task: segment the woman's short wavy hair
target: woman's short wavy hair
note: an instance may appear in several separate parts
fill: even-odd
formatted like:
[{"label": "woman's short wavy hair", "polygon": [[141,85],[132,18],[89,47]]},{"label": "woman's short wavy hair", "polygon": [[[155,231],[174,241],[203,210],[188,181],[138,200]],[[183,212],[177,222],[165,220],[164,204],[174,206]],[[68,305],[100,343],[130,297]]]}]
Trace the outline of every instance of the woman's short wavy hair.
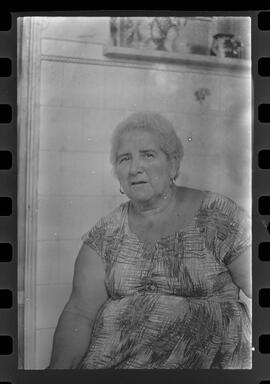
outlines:
[{"label": "woman's short wavy hair", "polygon": [[143,112],[136,112],[131,115],[119,123],[114,130],[111,140],[111,148],[110,159],[115,174],[116,158],[117,152],[121,135],[125,132],[128,132],[136,130],[141,130],[149,132],[153,134],[157,137],[160,144],[160,149],[165,153],[169,160],[176,159],[177,163],[177,171],[175,177],[176,179],[179,174],[180,163],[183,157],[184,152],[182,143],[180,139],[177,135],[171,122],[159,113],[145,111]]}]

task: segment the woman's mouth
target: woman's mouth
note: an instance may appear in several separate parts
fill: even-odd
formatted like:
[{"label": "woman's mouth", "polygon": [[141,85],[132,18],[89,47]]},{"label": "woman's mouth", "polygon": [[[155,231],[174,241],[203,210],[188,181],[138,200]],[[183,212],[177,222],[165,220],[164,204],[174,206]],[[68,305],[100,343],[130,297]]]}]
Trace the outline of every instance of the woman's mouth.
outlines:
[{"label": "woman's mouth", "polygon": [[131,186],[133,186],[145,184],[148,182],[144,181],[133,181],[135,182],[131,182]]}]

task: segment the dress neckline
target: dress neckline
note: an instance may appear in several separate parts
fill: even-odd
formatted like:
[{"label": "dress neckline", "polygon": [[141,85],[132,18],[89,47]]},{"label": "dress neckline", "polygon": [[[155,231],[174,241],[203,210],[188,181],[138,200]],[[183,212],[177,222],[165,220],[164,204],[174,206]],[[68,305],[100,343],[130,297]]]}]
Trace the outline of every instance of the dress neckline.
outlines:
[{"label": "dress neckline", "polygon": [[123,215],[122,222],[122,226],[121,226],[124,231],[125,234],[127,235],[139,244],[142,245],[147,245],[151,244],[154,248],[155,247],[161,243],[168,241],[174,240],[175,238],[188,232],[189,229],[193,226],[194,226],[199,213],[201,210],[204,203],[206,199],[209,195],[211,191],[202,191],[206,193],[205,194],[200,203],[199,207],[188,224],[187,224],[180,229],[171,233],[167,235],[162,236],[157,240],[152,242],[150,241],[145,240],[145,241],[139,239],[139,238],[130,228],[128,219],[128,215],[130,204],[130,200],[125,203],[122,215]]}]

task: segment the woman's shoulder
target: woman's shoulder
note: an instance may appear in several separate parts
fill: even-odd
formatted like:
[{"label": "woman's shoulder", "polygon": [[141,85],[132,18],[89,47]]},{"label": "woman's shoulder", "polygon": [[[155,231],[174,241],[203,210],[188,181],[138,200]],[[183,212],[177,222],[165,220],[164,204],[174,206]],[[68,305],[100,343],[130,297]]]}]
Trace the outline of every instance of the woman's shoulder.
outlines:
[{"label": "woman's shoulder", "polygon": [[235,201],[231,198],[221,193],[213,191],[207,190],[202,190],[194,188],[188,187],[178,187],[179,196],[184,196],[183,200],[185,200],[192,204],[193,207],[200,211],[218,211],[225,214],[230,215],[234,215],[241,212],[245,212],[245,209],[242,207]]},{"label": "woman's shoulder", "polygon": [[204,198],[202,200],[201,205],[199,211],[199,216],[205,216],[214,218],[219,219],[228,223],[234,224],[244,222],[250,222],[250,217],[248,212],[233,199],[220,193],[211,191],[206,191]]},{"label": "woman's shoulder", "polygon": [[124,216],[128,206],[128,201],[127,201],[120,204],[98,220],[95,226],[106,228],[106,230],[110,229],[113,230],[121,226],[123,219]]},{"label": "woman's shoulder", "polygon": [[90,230],[83,234],[82,239],[86,244],[90,245],[95,246],[95,248],[99,253],[102,248],[102,245],[106,239],[113,238],[119,231],[121,227],[123,219],[128,202],[124,202],[119,205],[107,214],[101,217]]},{"label": "woman's shoulder", "polygon": [[237,210],[244,211],[244,207],[243,209],[235,200],[218,192],[210,191],[205,191],[205,196],[202,202],[201,206],[203,209],[218,210],[224,213],[228,214],[233,213]]},{"label": "woman's shoulder", "polygon": [[177,186],[176,192],[177,200],[177,205],[180,210],[189,211],[192,217],[200,208],[202,204],[206,198],[209,192],[201,190],[185,186]]},{"label": "woman's shoulder", "polygon": [[246,239],[244,242],[249,243],[249,240],[251,228],[251,219],[247,212],[232,199],[218,192],[205,191],[201,204],[195,216],[196,227],[200,229],[200,231],[205,233],[208,240],[213,239],[214,234],[217,234],[217,239],[235,239],[236,237]]}]

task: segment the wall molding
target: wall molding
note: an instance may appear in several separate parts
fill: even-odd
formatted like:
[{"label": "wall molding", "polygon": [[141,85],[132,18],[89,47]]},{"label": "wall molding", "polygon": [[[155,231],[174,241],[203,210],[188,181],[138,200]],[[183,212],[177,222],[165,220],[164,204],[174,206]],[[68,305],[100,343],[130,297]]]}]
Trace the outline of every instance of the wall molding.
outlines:
[{"label": "wall molding", "polygon": [[43,36],[42,37],[43,42],[44,40],[58,42],[74,43],[78,43],[86,45],[93,45],[102,46],[105,44],[101,42],[97,42],[93,40],[89,40],[84,38],[67,38],[57,37],[47,36],[45,35]]},{"label": "wall molding", "polygon": [[31,369],[35,368],[36,358],[36,268],[37,246],[37,222],[38,200],[37,190],[38,180],[39,138],[39,112],[40,90],[40,21],[36,18],[26,17],[19,20],[20,26],[21,36],[19,36],[21,44],[20,51],[20,71],[18,74],[18,139],[19,143],[18,164],[18,284],[19,289],[18,296],[18,300],[23,310],[21,310],[23,318],[18,318],[19,326],[23,326],[23,335],[19,339],[19,350],[23,352],[22,361],[23,369]]},{"label": "wall molding", "polygon": [[75,56],[56,55],[52,54],[41,54],[41,61],[50,61],[57,62],[72,63],[79,64],[98,65],[106,65],[111,66],[112,64],[110,61],[106,60],[94,59],[90,58],[86,58]]},{"label": "wall molding", "polygon": [[[251,73],[251,69],[248,63],[243,64],[245,69],[241,70],[236,66],[239,70],[234,70],[232,66],[221,65],[215,68],[216,69],[212,68],[201,65],[196,65],[192,66],[183,61],[181,65],[178,65],[167,63],[166,66],[161,62],[146,61],[131,59],[109,58],[101,59],[85,58],[73,56],[69,56],[48,54],[41,54],[41,61],[48,62],[56,62],[87,65],[95,65],[100,66],[133,68],[138,69],[151,70],[155,70],[164,72],[179,72],[177,73],[185,72],[196,73],[201,72],[209,73],[214,76],[220,76],[221,74],[225,76],[236,77],[250,77]],[[236,58],[231,60],[237,60]]]},{"label": "wall molding", "polygon": [[107,45],[109,46],[104,46],[103,52],[106,57],[123,59],[130,60],[128,59],[158,63],[165,63],[175,65],[182,65],[203,70],[234,72],[236,71],[242,73],[251,70],[251,61],[242,59],[232,58],[222,58],[214,56],[185,53],[181,53],[161,51],[138,49],[123,47],[118,47]]}]

